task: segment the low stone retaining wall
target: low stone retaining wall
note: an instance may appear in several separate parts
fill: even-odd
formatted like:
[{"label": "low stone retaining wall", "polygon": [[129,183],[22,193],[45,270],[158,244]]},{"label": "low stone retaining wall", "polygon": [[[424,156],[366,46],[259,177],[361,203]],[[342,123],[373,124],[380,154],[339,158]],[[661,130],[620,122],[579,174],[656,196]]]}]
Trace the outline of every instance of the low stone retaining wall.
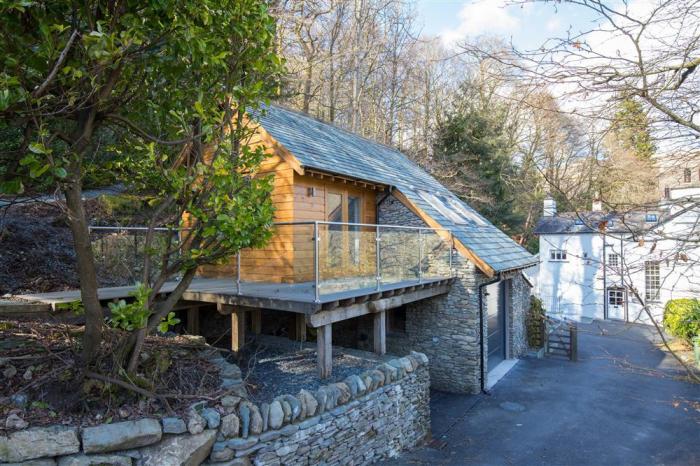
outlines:
[{"label": "low stone retaining wall", "polygon": [[128,466],[139,465],[197,465],[202,463],[225,466],[240,465],[367,464],[396,455],[402,450],[416,445],[428,436],[430,427],[428,358],[424,354],[412,352],[409,356],[391,360],[361,374],[347,377],[344,381],[321,387],[314,393],[302,389],[296,396],[282,394],[269,403],[256,404],[237,396],[225,396],[216,406],[208,407],[203,403],[194,404],[186,418],[143,419],[83,428],[56,426],[25,429],[0,437],[0,460],[6,464],[77,466],[111,464]]}]

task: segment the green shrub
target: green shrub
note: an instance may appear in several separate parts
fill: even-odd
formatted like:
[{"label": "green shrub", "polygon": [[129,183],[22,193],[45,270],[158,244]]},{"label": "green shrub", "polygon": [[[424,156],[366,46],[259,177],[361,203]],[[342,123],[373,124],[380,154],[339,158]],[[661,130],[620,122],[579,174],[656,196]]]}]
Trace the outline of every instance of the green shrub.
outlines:
[{"label": "green shrub", "polygon": [[666,329],[674,336],[690,341],[696,336],[700,336],[700,300],[696,299],[689,299],[676,299],[667,302],[665,308],[663,322]]},{"label": "green shrub", "polygon": [[544,344],[544,337],[542,324],[544,320],[546,312],[540,299],[534,295],[530,297],[530,305],[526,319],[527,333],[528,344],[532,348],[541,348]]}]

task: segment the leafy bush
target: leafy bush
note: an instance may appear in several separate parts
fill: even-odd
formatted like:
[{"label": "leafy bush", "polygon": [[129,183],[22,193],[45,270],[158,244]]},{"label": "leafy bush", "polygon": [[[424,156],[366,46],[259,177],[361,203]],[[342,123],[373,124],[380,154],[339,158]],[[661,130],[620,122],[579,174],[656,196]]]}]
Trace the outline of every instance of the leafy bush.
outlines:
[{"label": "leafy bush", "polygon": [[676,299],[667,302],[664,312],[663,322],[666,329],[674,336],[685,339],[689,341],[695,337],[700,335],[700,300],[696,299]]},{"label": "leafy bush", "polygon": [[544,321],[546,311],[543,306],[542,300],[533,295],[530,299],[530,305],[526,320],[528,345],[532,348],[541,348],[544,344],[544,339],[542,322]]}]

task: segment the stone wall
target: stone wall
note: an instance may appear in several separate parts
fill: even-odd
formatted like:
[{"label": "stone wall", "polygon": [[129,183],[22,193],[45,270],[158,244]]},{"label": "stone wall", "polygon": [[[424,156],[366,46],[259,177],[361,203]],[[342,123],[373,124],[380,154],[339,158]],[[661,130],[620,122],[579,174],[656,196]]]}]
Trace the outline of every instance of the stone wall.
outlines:
[{"label": "stone wall", "polygon": [[82,428],[60,425],[19,430],[0,437],[0,462],[7,464],[81,466],[106,464],[127,466],[140,465],[196,465],[204,463],[211,465],[246,465],[367,464],[396,455],[403,449],[415,446],[429,435],[430,424],[428,358],[423,354],[413,352],[408,356],[392,360],[362,374],[349,376],[344,381],[321,387],[314,393],[302,389],[297,396],[283,395],[259,406],[239,396],[229,395],[209,407],[203,402],[192,405],[187,416],[127,421]]},{"label": "stone wall", "polygon": [[[481,388],[481,359],[479,325],[479,286],[491,280],[471,262],[456,253],[453,257],[453,269],[456,276],[448,294],[412,303],[407,306],[405,334],[393,333],[387,335],[387,350],[392,353],[402,354],[411,349],[425,353],[431,359],[430,372],[432,387],[441,390],[460,393],[478,393]],[[529,303],[530,288],[520,272],[509,275],[510,304],[507,309],[508,337],[508,358],[519,357],[527,351],[525,319]],[[395,197],[389,196],[378,205],[378,223],[416,226],[426,226],[424,222]],[[484,352],[488,343],[484,340]],[[486,374],[489,368],[483,367]],[[484,327],[487,321],[483,318]]]},{"label": "stone wall", "polygon": [[510,285],[511,307],[509,310],[509,349],[510,353],[509,357],[514,358],[523,356],[529,349],[527,337],[527,315],[530,305],[531,287],[528,281],[523,277],[522,273],[518,273],[510,279]]}]

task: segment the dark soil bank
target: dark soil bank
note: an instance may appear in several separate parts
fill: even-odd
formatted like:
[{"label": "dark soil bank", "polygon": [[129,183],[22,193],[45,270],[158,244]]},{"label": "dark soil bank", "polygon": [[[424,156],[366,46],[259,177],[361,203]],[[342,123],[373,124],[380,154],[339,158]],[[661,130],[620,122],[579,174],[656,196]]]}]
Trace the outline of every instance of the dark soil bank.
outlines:
[{"label": "dark soil bank", "polygon": [[65,222],[65,215],[55,204],[33,203],[25,206],[14,206],[5,212],[0,224],[0,296],[7,293],[14,294],[30,291],[41,292],[56,291],[79,287],[71,233]]}]

